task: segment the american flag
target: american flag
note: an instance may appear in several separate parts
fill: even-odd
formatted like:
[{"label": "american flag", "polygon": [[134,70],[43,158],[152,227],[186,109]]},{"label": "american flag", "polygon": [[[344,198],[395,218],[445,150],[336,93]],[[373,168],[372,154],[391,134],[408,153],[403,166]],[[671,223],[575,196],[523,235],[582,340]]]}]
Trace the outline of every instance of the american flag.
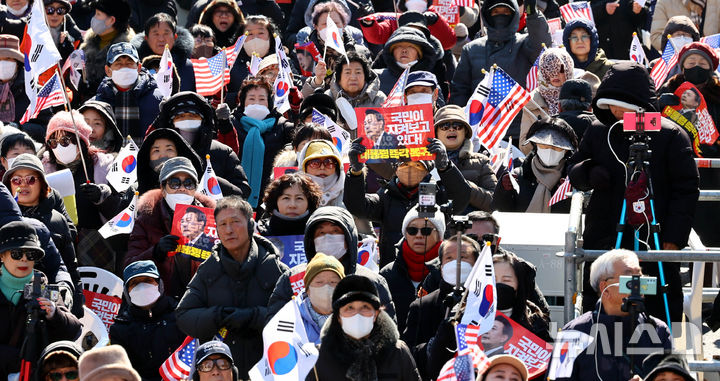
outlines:
[{"label": "american flag", "polygon": [[[714,49],[715,49],[716,53],[720,54],[720,34],[715,34],[710,36],[704,37],[702,37],[699,41],[707,44]],[[720,66],[716,71],[716,73],[720,74]]]},{"label": "american flag", "polygon": [[678,56],[672,43],[668,39],[660,60],[658,60],[652,69],[650,75],[655,84],[655,88],[658,89],[665,81],[671,69],[677,64]]},{"label": "american flag", "polygon": [[40,111],[50,107],[62,105],[65,103],[63,91],[57,71],[45,84],[37,94],[37,98],[34,109],[31,105],[25,112],[19,123],[23,124],[27,122],[31,119],[36,118]]},{"label": "american flag", "polygon": [[237,40],[235,44],[222,50],[221,52],[210,58],[191,59],[195,76],[197,93],[203,96],[211,96],[218,92],[222,87],[230,82],[230,71],[236,60],[239,52],[247,36],[242,34]]},{"label": "american flag", "polygon": [[570,182],[569,177],[566,177],[562,185],[557,189],[555,193],[549,201],[547,206],[549,207],[557,203],[570,197],[567,194],[572,191],[572,186]]},{"label": "american flag", "polygon": [[543,50],[538,56],[531,68],[526,77],[526,87],[529,92],[533,91],[538,85],[538,70],[540,57],[541,57],[545,50],[543,47]]},{"label": "american flag", "polygon": [[198,340],[189,336],[188,336],[181,345],[162,365],[159,369],[159,372],[164,381],[170,381],[181,380],[190,378],[191,372],[193,365],[195,352],[198,345]]},{"label": "american flag", "polygon": [[563,19],[568,23],[573,20],[581,18],[586,19],[590,21],[594,24],[594,20],[591,7],[589,2],[584,1],[582,2],[572,2],[564,5],[560,7],[560,11]]},{"label": "american flag", "polygon": [[472,7],[476,5],[475,0],[453,0],[453,2],[456,6],[461,7]]},{"label": "american flag", "polygon": [[487,99],[484,105],[484,109],[478,134],[481,143],[490,148],[494,147],[505,134],[510,125],[516,116],[530,100],[530,94],[521,86],[517,83],[506,73],[500,67],[492,69],[487,75],[491,75],[490,87],[487,91]]},{"label": "american flag", "polygon": [[408,67],[399,78],[388,96],[386,100],[382,105],[382,107],[404,106],[404,89],[406,84],[409,73],[409,69]]},{"label": "american flag", "polygon": [[443,367],[436,381],[474,381],[476,373],[481,374],[489,367],[490,363],[486,355],[481,351],[477,345],[477,330],[471,342],[471,327],[480,328],[476,326],[467,326],[459,323],[456,327],[457,349],[456,356],[447,362]]}]

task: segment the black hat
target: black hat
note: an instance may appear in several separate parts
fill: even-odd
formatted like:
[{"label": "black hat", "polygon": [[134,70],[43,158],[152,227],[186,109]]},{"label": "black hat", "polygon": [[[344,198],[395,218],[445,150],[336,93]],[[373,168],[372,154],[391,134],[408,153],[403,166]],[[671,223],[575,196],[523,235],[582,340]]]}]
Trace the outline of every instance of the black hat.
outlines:
[{"label": "black hat", "polygon": [[10,250],[15,249],[33,250],[44,254],[44,251],[41,247],[38,236],[34,228],[28,223],[24,221],[13,221],[0,227],[0,253]]},{"label": "black hat", "polygon": [[422,13],[414,11],[406,11],[401,14],[397,20],[398,26],[404,26],[411,23],[422,24],[426,25],[426,18]]},{"label": "black hat", "polygon": [[116,19],[116,25],[123,25],[127,23],[130,17],[131,11],[130,6],[127,0],[98,0],[95,4],[95,9],[107,14],[109,16],[114,16]]},{"label": "black hat", "polygon": [[582,79],[568,79],[562,86],[559,95],[560,100],[566,99],[570,99],[585,103],[589,106],[592,101],[592,89],[590,83]]},{"label": "black hat", "polygon": [[380,309],[380,301],[377,289],[375,285],[369,278],[362,276],[353,274],[345,277],[338,283],[333,293],[332,300],[333,311],[338,312],[341,307],[355,301],[364,301],[370,304],[376,309]]},{"label": "black hat", "polygon": [[225,356],[232,362],[234,361],[230,350],[228,346],[224,343],[220,341],[215,340],[211,340],[199,346],[196,352],[195,359],[195,364],[198,365],[203,361],[210,356],[214,354],[220,354]]},{"label": "black hat", "polygon": [[160,106],[161,110],[165,111],[170,119],[170,123],[173,117],[183,113],[193,113],[205,118],[206,109],[210,107],[206,100],[204,98],[193,92],[188,91],[184,91],[175,94],[168,99],[161,102]]},{"label": "black hat", "polygon": [[314,108],[325,115],[331,118],[334,122],[338,122],[339,111],[333,98],[321,91],[318,91],[307,97],[303,101],[300,108],[300,120],[304,119],[308,115],[312,114],[312,109]]},{"label": "black hat", "polygon": [[66,7],[68,11],[71,11],[72,9],[72,4],[67,0],[43,0],[43,4],[46,6],[51,4],[54,3],[59,3]]},{"label": "black hat", "polygon": [[652,381],[661,372],[669,371],[683,377],[687,381],[696,381],[696,379],[690,374],[687,362],[683,357],[673,354],[666,354],[658,351],[657,353],[653,353],[647,356],[643,362],[643,368],[645,369],[649,368],[655,364],[644,379],[646,381]]}]

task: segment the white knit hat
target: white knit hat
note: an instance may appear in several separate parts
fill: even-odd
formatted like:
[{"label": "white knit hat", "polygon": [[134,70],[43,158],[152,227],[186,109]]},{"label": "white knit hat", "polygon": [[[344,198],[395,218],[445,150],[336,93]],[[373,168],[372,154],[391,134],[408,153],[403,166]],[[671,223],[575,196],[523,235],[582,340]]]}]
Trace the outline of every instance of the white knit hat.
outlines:
[{"label": "white knit hat", "polygon": [[[443,213],[439,209],[439,207],[435,207],[437,208],[433,217],[428,218],[428,221],[438,230],[439,236],[442,239],[444,236],[446,228],[445,217]],[[402,232],[404,236],[409,223],[416,219],[420,218],[418,210],[418,205],[415,205],[412,209],[408,211],[403,220],[402,227]]]}]

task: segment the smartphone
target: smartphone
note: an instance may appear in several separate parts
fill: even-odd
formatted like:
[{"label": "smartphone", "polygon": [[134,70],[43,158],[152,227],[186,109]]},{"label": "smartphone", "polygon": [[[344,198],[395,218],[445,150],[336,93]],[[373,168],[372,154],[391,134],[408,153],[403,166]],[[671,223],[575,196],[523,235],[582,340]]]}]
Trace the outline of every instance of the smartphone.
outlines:
[{"label": "smartphone", "polygon": [[436,202],[437,185],[434,183],[426,182],[422,182],[419,186],[419,206],[435,206]]},{"label": "smartphone", "polygon": [[657,277],[635,276],[619,276],[619,294],[630,294],[633,288],[638,288],[640,295],[656,295],[657,291]]},{"label": "smartphone", "polygon": [[623,118],[623,132],[634,132],[638,130],[638,126],[640,123],[644,123],[644,132],[661,131],[661,114],[658,112],[647,112],[641,113],[629,112],[625,112]]}]

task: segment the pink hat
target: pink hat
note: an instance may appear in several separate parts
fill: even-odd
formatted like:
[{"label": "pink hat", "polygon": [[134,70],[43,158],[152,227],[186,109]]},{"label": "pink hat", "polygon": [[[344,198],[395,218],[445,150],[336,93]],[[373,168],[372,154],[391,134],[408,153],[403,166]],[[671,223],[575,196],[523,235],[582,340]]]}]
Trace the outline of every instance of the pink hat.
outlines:
[{"label": "pink hat", "polygon": [[[62,111],[55,114],[50,120],[47,127],[45,140],[47,141],[53,133],[59,130],[67,132],[74,135],[75,131],[70,113],[66,111]],[[75,110],[73,110],[74,121],[77,126],[79,137],[85,142],[86,147],[90,147],[89,137],[92,133],[92,129],[86,122],[82,114]]]}]

